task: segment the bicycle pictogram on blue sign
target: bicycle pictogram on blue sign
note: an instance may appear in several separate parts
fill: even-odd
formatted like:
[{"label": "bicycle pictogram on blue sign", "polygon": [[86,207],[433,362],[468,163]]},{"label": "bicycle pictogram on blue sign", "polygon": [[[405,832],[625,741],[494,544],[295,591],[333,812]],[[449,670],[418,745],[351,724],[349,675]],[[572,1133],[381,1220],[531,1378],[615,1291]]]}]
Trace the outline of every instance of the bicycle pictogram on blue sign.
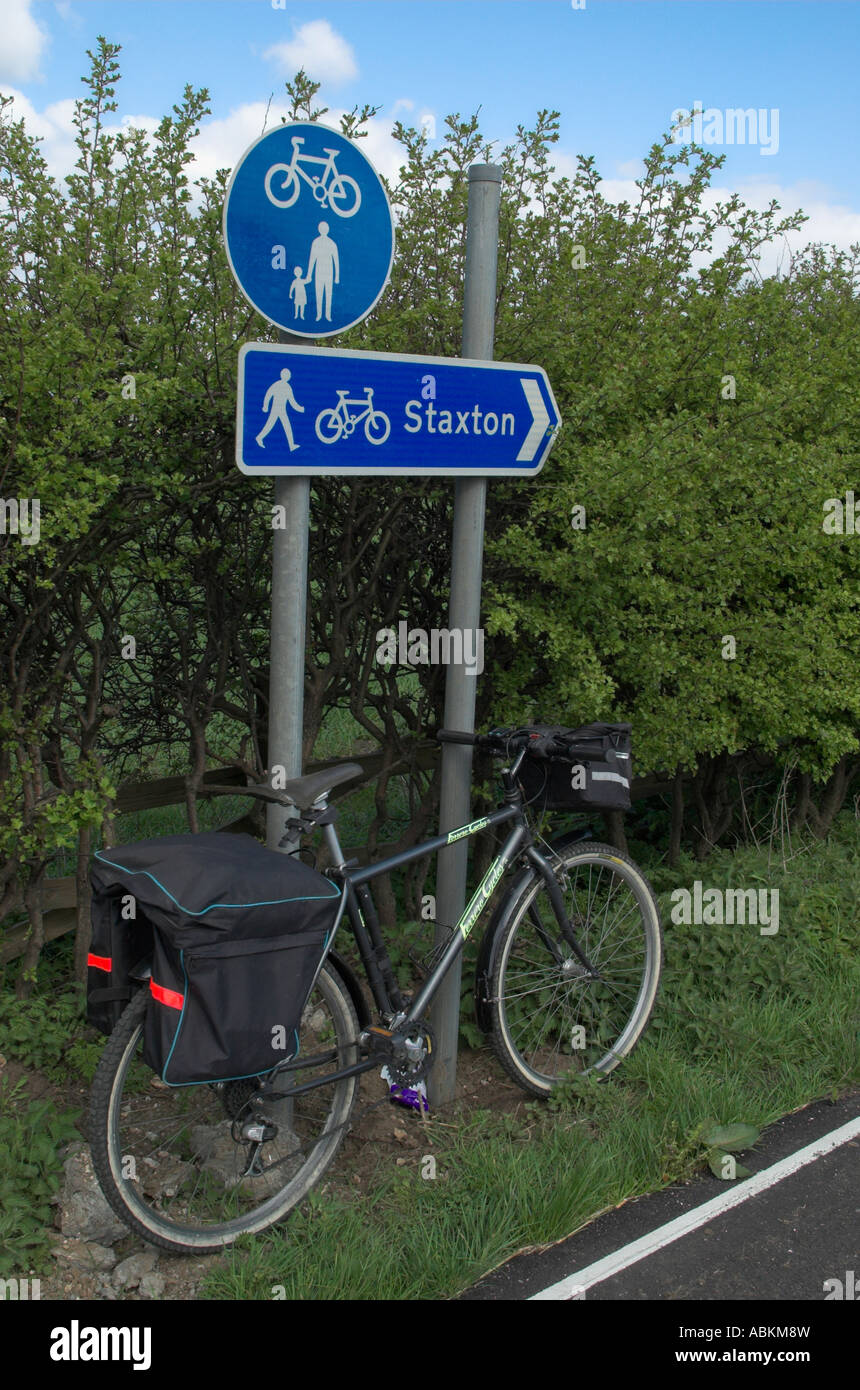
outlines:
[{"label": "bicycle pictogram on blue sign", "polygon": [[[354,179],[339,174],[335,168],[337,150],[330,148],[324,148],[324,157],[300,153],[299,147],[304,144],[304,137],[294,136],[292,140],[293,154],[289,165],[275,164],[266,172],[265,187],[267,198],[277,207],[286,209],[293,205],[301,193],[301,179],[310,187],[314,197],[323,207],[327,206],[338,216],[351,217],[359,210],[362,194]],[[324,165],[322,176],[307,174],[302,165]]]}]

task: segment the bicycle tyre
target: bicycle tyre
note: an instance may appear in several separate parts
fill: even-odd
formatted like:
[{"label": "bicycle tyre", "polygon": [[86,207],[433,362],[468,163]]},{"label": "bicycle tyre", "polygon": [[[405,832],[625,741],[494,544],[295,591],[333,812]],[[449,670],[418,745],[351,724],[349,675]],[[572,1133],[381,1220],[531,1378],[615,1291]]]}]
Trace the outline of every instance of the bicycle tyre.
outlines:
[{"label": "bicycle tyre", "polygon": [[389,436],[390,430],[390,420],[382,411],[372,413],[366,418],[364,426],[365,436],[369,443],[379,445],[385,442]]},{"label": "bicycle tyre", "polygon": [[341,415],[335,407],[320,412],[315,423],[315,431],[320,441],[327,444],[338,442],[344,433],[344,423]]},{"label": "bicycle tyre", "polygon": [[[336,179],[332,181],[327,190],[325,190],[329,207],[334,214],[345,219],[352,217],[359,209],[361,201],[361,193],[358,183],[349,175],[338,175]],[[353,199],[352,206],[343,208],[336,206],[333,197],[343,198],[347,192],[351,192]],[[335,183],[337,190],[335,194]]]},{"label": "bicycle tyre", "polygon": [[[546,1097],[570,1070],[608,1074],[633,1050],[648,1025],[657,995],[663,961],[663,940],[658,907],[649,883],[629,856],[608,845],[583,842],[554,848],[552,859],[578,943],[603,978],[591,980],[560,933],[544,879],[534,870],[514,886],[500,910],[490,983],[491,1046],[506,1072],[529,1093]],[[559,963],[537,931],[536,917],[564,960]],[[607,914],[612,905],[622,910],[616,931]]]},{"label": "bicycle tyre", "polygon": [[[283,209],[291,208],[298,198],[300,191],[300,181],[297,172],[288,165],[284,164],[275,164],[267,171],[264,181],[265,192],[268,199],[274,206]],[[274,197],[271,186],[272,178],[276,173],[285,173],[289,176],[283,185],[282,192],[288,188],[292,190],[286,199]]]},{"label": "bicycle tyre", "polygon": [[[263,1145],[265,1171],[248,1179],[241,1174],[249,1148],[230,1133],[244,1114],[239,1086],[254,1090],[254,1078],[220,1088],[207,1085],[170,1088],[153,1076],[140,1057],[148,991],[142,989],[135,995],[112,1032],[94,1078],[90,1111],[90,1140],[94,1169],[107,1202],[125,1224],[149,1243],[175,1253],[212,1253],[231,1245],[239,1235],[262,1231],[284,1219],[318,1182],[332,1162],[346,1134],[359,1080],[355,1075],[316,1089],[302,1097],[270,1103],[264,1109],[279,1131],[271,1142]],[[324,965],[301,1019],[299,1056],[316,1056],[320,1046],[337,1051],[337,1062],[318,1067],[318,1074],[352,1065],[358,1060],[358,1022],[353,1003],[337,972]],[[225,1219],[213,1219],[212,1209],[219,1198],[230,1211]],[[312,1074],[301,1070],[278,1078],[286,1091],[289,1075],[296,1075],[299,1084]]]}]

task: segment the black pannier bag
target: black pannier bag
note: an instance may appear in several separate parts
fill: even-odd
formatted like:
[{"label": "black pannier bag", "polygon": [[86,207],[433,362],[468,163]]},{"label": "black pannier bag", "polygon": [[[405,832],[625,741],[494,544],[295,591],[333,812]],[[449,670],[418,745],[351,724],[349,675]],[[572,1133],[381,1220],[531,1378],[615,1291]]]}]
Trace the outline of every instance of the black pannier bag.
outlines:
[{"label": "black pannier bag", "polygon": [[152,969],[144,1033],[144,1060],[167,1084],[180,1085],[238,1079],[263,1074],[297,1053],[300,1016],[336,920],[340,891],[335,884],[296,858],[266,849],[250,836],[214,832],[166,837],[99,851],[93,871],[95,915],[97,899],[132,893],[136,899],[137,921],[146,920],[152,935]]},{"label": "black pannier bag", "polygon": [[[574,730],[546,725],[528,726],[538,736],[536,753],[527,753],[520,767],[518,776],[527,802],[534,811],[597,810],[629,809],[632,776],[631,725],[627,723],[612,724],[596,722]],[[550,735],[563,750],[547,754],[541,746]]]}]

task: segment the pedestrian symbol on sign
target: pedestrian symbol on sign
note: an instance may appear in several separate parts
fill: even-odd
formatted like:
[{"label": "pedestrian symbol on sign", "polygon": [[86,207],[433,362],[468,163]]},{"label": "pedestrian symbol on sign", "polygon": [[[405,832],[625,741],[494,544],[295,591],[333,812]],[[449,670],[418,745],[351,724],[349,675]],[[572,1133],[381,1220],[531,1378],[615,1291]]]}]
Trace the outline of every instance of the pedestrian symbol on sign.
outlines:
[{"label": "pedestrian symbol on sign", "polygon": [[285,369],[280,372],[280,378],[269,386],[263,401],[263,412],[269,411],[269,417],[264,427],[256,437],[256,442],[259,447],[264,447],[263,441],[279,420],[284,429],[289,447],[291,452],[301,447],[294,442],[291,425],[287,412],[287,407],[291,406],[300,412],[304,413],[304,407],[296,402],[290,383],[291,370]]},{"label": "pedestrian symbol on sign", "polygon": [[312,241],[307,277],[307,282],[313,277],[316,300],[316,319],[320,321],[324,304],[326,320],[331,321],[332,283],[339,284],[339,261],[337,245],[328,234],[329,224],[322,220],[318,225],[319,235]]}]

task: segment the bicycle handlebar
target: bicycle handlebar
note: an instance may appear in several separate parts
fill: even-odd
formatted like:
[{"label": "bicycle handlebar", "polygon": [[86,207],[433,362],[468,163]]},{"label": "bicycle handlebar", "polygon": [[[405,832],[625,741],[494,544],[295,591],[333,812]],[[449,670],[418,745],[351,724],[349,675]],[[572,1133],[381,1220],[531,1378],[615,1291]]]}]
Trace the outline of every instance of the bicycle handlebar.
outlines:
[{"label": "bicycle handlebar", "polygon": [[486,734],[444,729],[437,730],[436,739],[443,743],[464,744],[502,755],[509,755],[522,751],[539,760],[544,760],[565,752],[565,744],[557,742],[554,729],[521,727],[492,730]]},{"label": "bicycle handlebar", "polygon": [[535,729],[526,728],[493,730],[486,734],[472,733],[457,730],[439,729],[436,734],[437,741],[472,746],[502,755],[508,755],[525,749],[533,756],[543,758],[559,751],[552,736]]}]

